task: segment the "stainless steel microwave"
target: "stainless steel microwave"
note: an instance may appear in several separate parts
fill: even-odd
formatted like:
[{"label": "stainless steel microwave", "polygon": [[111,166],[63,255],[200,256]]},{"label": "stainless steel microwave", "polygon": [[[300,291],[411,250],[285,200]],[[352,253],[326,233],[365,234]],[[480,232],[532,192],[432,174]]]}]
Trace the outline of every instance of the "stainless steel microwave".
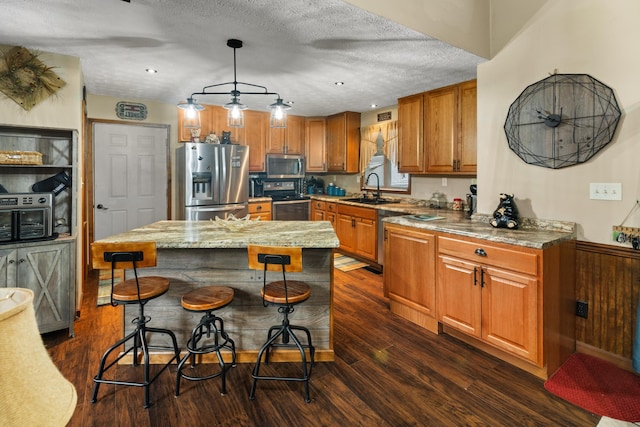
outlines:
[{"label": "stainless steel microwave", "polygon": [[305,161],[304,156],[299,155],[279,154],[266,154],[266,166],[267,178],[289,179],[294,178],[303,178],[305,173]]}]

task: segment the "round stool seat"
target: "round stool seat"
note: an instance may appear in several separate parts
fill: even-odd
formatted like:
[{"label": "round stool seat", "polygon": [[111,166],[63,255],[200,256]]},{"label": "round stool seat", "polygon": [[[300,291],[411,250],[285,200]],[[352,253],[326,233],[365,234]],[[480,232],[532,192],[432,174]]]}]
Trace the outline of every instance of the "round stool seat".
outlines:
[{"label": "round stool seat", "polygon": [[197,288],[183,295],[181,299],[182,307],[187,310],[194,311],[208,311],[223,307],[232,302],[234,295],[234,291],[232,288],[224,286],[207,286],[205,287]]},{"label": "round stool seat", "polygon": [[[167,278],[155,276],[138,277],[140,292],[140,300],[148,300],[162,295],[167,292],[169,285],[169,281]],[[123,302],[138,302],[138,291],[135,279],[129,279],[113,286],[113,300]]]},{"label": "round stool seat", "polygon": [[285,293],[284,281],[278,281],[267,283],[264,289],[261,290],[261,295],[263,296],[264,300],[274,304],[287,304],[287,296],[289,304],[296,304],[304,301],[310,297],[311,289],[307,283],[298,281],[289,280],[287,282],[287,288]]}]

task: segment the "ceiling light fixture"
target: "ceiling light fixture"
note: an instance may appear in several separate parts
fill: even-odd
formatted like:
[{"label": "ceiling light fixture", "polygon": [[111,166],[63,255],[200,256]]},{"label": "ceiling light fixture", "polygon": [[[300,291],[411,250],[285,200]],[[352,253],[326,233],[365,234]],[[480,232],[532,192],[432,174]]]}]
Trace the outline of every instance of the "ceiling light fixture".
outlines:
[{"label": "ceiling light fixture", "polygon": [[[180,102],[176,107],[187,110],[187,115],[199,116],[199,112],[205,108],[198,104],[193,95],[231,95],[231,101],[223,106],[228,110],[227,119],[227,125],[231,127],[244,127],[244,115],[243,110],[249,108],[240,102],[240,95],[276,95],[277,97],[275,102],[269,106],[271,113],[270,123],[271,127],[286,127],[287,110],[292,107],[284,103],[279,94],[275,92],[271,92],[264,86],[243,82],[237,82],[236,63],[236,49],[242,48],[243,44],[242,40],[230,39],[227,42],[227,46],[232,48],[234,52],[234,81],[210,85],[204,87],[201,92],[193,92],[186,102]],[[238,90],[238,85],[242,85],[251,87],[265,89],[262,91],[242,92]],[[233,85],[233,89],[226,92],[215,92],[209,90],[212,88],[219,87],[225,85]]]},{"label": "ceiling light fixture", "polygon": [[340,86],[344,85],[344,82],[338,81],[334,83],[336,86]]},{"label": "ceiling light fixture", "polygon": [[155,69],[149,68],[148,67],[145,71],[150,74],[155,74],[159,72]]}]

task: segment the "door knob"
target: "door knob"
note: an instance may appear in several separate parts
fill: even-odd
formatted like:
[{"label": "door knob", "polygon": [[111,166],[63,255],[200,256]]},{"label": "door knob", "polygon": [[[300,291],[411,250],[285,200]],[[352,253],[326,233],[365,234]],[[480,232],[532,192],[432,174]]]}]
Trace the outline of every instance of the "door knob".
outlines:
[{"label": "door knob", "polygon": [[108,208],[103,206],[103,204],[99,204],[95,207],[98,209],[103,210],[107,210]]}]

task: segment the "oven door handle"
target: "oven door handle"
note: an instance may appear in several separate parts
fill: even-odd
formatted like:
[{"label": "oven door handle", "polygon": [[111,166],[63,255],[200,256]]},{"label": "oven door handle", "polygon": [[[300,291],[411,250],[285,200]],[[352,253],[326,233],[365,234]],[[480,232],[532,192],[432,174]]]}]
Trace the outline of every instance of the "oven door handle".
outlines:
[{"label": "oven door handle", "polygon": [[310,199],[302,199],[300,200],[279,201],[274,201],[271,203],[279,205],[292,204],[305,203],[309,203],[310,201]]}]

